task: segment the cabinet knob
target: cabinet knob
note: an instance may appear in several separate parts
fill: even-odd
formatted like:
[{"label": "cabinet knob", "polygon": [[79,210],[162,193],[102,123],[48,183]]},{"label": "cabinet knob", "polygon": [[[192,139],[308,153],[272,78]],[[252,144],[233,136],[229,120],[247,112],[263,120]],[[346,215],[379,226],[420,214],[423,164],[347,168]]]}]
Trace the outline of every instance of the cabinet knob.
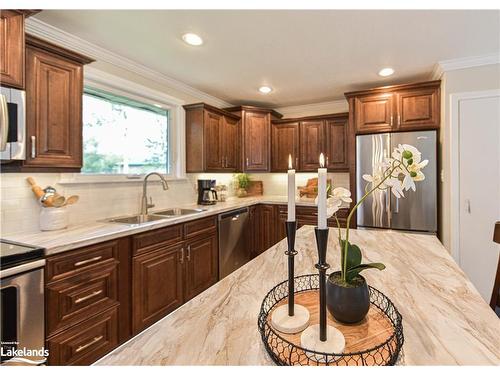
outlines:
[{"label": "cabinet knob", "polygon": [[392,128],[393,124],[393,115],[391,115],[390,120],[390,125]]},{"label": "cabinet knob", "polygon": [[249,165],[249,159],[247,156],[246,161],[246,167],[250,166]]},{"label": "cabinet knob", "polygon": [[184,248],[181,248],[181,252],[180,263],[183,264],[184,262]]},{"label": "cabinet knob", "polygon": [[191,260],[191,245],[188,245],[187,250],[187,257],[186,255],[187,261],[189,261]]}]

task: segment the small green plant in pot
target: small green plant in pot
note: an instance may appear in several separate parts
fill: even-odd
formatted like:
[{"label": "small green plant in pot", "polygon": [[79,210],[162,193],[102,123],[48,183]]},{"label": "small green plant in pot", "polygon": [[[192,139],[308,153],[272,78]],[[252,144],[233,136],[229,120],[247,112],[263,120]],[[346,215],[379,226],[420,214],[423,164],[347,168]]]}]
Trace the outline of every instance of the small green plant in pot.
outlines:
[{"label": "small green plant in pot", "polygon": [[237,197],[243,197],[247,196],[247,189],[249,186],[251,180],[249,175],[245,173],[240,173],[235,175],[236,193]]},{"label": "small green plant in pot", "polygon": [[421,161],[421,153],[412,145],[402,144],[395,148],[391,156],[375,168],[373,175],[363,175],[363,179],[368,182],[363,195],[349,213],[346,228],[343,236],[336,213],[343,203],[352,203],[350,191],[344,188],[335,188],[328,199],[327,208],[327,215],[336,218],[338,229],[338,238],[341,255],[340,271],[333,272],[329,277],[327,283],[327,307],[336,320],[346,323],[355,323],[360,321],[367,315],[370,305],[369,290],[365,278],[359,274],[364,270],[371,269],[384,270],[386,265],[379,263],[362,263],[362,252],[360,248],[349,241],[349,224],[354,213],[367,197],[378,190],[388,190],[398,198],[404,198],[404,192],[410,189],[416,191],[416,182],[424,180],[423,168],[428,164],[428,160]]}]

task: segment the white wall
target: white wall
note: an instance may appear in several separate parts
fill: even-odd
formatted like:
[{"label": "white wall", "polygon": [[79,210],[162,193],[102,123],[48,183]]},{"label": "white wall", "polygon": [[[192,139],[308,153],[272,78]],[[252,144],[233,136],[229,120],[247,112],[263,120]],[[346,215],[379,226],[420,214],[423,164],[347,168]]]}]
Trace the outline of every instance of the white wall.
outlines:
[{"label": "white wall", "polygon": [[[440,196],[441,206],[440,224],[441,232],[441,237],[443,244],[448,251],[451,251],[451,225],[450,214],[451,200],[450,196],[451,192],[450,176],[451,166],[457,160],[451,160],[449,153],[450,145],[450,132],[451,128],[450,117],[450,95],[458,93],[496,89],[500,89],[500,64],[494,64],[445,72],[442,77],[441,94],[441,122],[440,145],[440,152],[442,163],[443,179],[441,183],[441,192]],[[485,181],[478,181],[478,183],[486,183],[487,175],[485,173]],[[478,131],[480,131],[480,124],[478,124]]]}]

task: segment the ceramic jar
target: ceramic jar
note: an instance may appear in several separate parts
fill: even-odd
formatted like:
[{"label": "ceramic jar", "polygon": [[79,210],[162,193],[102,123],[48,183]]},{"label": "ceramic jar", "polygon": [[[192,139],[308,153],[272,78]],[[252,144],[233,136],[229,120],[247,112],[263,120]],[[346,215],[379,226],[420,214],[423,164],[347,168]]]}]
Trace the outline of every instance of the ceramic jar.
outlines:
[{"label": "ceramic jar", "polygon": [[64,229],[68,226],[68,214],[67,207],[42,207],[40,213],[39,220],[39,224],[40,230],[45,231]]}]

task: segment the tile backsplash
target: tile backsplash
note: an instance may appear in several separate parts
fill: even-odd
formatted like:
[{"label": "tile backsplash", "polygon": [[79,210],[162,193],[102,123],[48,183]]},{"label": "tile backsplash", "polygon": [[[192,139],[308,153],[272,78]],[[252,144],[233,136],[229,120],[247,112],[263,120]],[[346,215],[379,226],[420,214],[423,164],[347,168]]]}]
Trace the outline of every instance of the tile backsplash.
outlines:
[{"label": "tile backsplash", "polygon": [[[52,186],[56,188],[59,193],[67,197],[71,195],[80,195],[79,203],[69,207],[69,224],[74,225],[106,218],[139,212],[140,208],[142,191],[142,181],[129,181],[122,183],[93,183],[59,184],[59,181],[66,180],[65,175],[60,173],[35,173],[30,174],[41,187]],[[26,180],[27,174],[15,173],[6,173],[0,175],[1,233],[2,238],[11,234],[37,231],[40,207]],[[148,195],[152,197],[155,208],[165,208],[188,204],[196,202],[196,179],[216,179],[218,184],[228,184],[229,195],[233,195],[232,174],[205,174],[189,174],[187,179],[169,181],[169,189],[165,192],[153,176],[148,184]],[[264,195],[286,195],[287,176],[283,173],[251,174],[252,180],[263,180]],[[349,187],[349,173],[335,173],[330,176],[333,180],[334,186]],[[297,186],[305,185],[308,179],[316,176],[312,173],[297,173]]]}]

